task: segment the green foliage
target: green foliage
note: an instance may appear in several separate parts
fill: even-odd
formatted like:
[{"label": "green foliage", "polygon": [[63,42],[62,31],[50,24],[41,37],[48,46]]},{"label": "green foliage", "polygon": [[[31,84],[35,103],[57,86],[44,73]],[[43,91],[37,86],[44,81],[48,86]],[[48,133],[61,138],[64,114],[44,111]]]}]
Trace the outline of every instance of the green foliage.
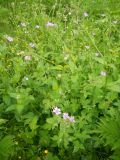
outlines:
[{"label": "green foliage", "polygon": [[120,128],[120,122],[119,124],[120,118],[120,114],[118,113],[114,114],[116,115],[112,114],[112,117],[105,117],[101,122],[99,125],[99,130],[102,141],[103,139],[103,144],[104,144],[111,147],[111,148],[114,152],[114,154],[112,156],[113,159],[116,160],[120,159],[120,134],[119,132]]},{"label": "green foliage", "polygon": [[119,19],[119,1],[108,0],[104,1],[98,0],[93,1],[85,0],[31,0],[14,0],[6,1],[0,2],[0,140],[0,160],[9,159],[14,160],[18,159],[27,160],[118,160],[120,159],[120,136],[119,132],[120,128],[119,122],[120,118],[119,113],[120,99],[120,56],[119,52],[120,48]]},{"label": "green foliage", "polygon": [[0,159],[3,160],[8,160],[10,156],[11,155],[12,155],[14,151],[13,148],[14,143],[13,142],[13,137],[11,136],[7,136],[3,137],[0,141]]}]

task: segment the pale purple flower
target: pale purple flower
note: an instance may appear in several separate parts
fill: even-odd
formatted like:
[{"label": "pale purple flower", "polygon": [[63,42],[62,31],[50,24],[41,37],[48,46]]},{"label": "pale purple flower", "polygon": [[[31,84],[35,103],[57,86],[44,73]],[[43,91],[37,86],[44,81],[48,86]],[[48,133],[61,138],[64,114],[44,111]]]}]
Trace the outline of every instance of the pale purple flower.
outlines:
[{"label": "pale purple flower", "polygon": [[53,109],[53,113],[57,114],[55,115],[60,115],[61,114],[61,110],[57,107],[56,107]]},{"label": "pale purple flower", "polygon": [[13,42],[13,38],[7,35],[5,37],[8,41],[9,42]]},{"label": "pale purple flower", "polygon": [[105,71],[101,71],[100,75],[105,77],[107,74]]},{"label": "pale purple flower", "polygon": [[35,44],[33,43],[29,43],[29,45],[31,48],[35,48]]},{"label": "pale purple flower", "polygon": [[70,116],[72,117],[69,117],[70,122],[74,123],[75,121],[74,116]]},{"label": "pale purple flower", "polygon": [[20,25],[23,27],[26,27],[26,23],[22,22],[21,23]]},{"label": "pale purple flower", "polygon": [[39,29],[40,27],[41,26],[37,25],[36,24],[35,29]]},{"label": "pale purple flower", "polygon": [[26,61],[30,61],[31,60],[31,56],[27,55],[29,56],[25,56],[24,59]]},{"label": "pale purple flower", "polygon": [[88,17],[89,16],[87,12],[85,12],[83,13],[84,17]]},{"label": "pale purple flower", "polygon": [[63,112],[63,119],[66,119],[64,120],[69,119],[69,114],[65,112],[64,114]]},{"label": "pale purple flower", "polygon": [[46,27],[56,27],[58,25],[56,24],[51,22],[47,22]]}]

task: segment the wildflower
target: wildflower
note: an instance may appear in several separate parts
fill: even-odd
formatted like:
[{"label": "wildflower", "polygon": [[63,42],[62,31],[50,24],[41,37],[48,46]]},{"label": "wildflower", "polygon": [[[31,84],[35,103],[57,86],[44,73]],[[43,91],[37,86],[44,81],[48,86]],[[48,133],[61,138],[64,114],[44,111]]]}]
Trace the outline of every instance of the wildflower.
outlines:
[{"label": "wildflower", "polygon": [[9,36],[6,35],[5,37],[8,41],[9,42],[13,42],[13,38]]},{"label": "wildflower", "polygon": [[69,117],[68,113],[63,113],[63,119],[66,119],[64,120],[69,119]]},{"label": "wildflower", "polygon": [[24,77],[24,78],[27,82],[29,79],[28,77]]},{"label": "wildflower", "polygon": [[57,114],[55,115],[60,115],[61,114],[61,110],[57,107],[56,107],[53,109],[53,113]]},{"label": "wildflower", "polygon": [[111,22],[113,22],[113,24],[117,24],[117,22],[119,21],[115,20]]},{"label": "wildflower", "polygon": [[33,43],[29,43],[29,45],[31,48],[35,48],[35,44]]},{"label": "wildflower", "polygon": [[100,56],[100,53],[95,53],[95,56],[98,57]]},{"label": "wildflower", "polygon": [[37,25],[36,24],[35,29],[39,29],[40,27],[41,26]]},{"label": "wildflower", "polygon": [[72,117],[69,117],[70,122],[74,123],[75,121],[74,116],[70,116]]},{"label": "wildflower", "polygon": [[103,75],[104,77],[108,74],[104,71],[101,71],[100,75],[101,74],[102,77]]},{"label": "wildflower", "polygon": [[65,61],[68,60],[69,56],[68,54],[66,55],[65,55],[64,59]]},{"label": "wildflower", "polygon": [[86,49],[90,49],[90,46],[85,46]]},{"label": "wildflower", "polygon": [[26,23],[22,22],[21,23],[20,25],[23,27],[26,27]]},{"label": "wildflower", "polygon": [[56,24],[51,22],[47,22],[46,27],[56,27],[58,25]]},{"label": "wildflower", "polygon": [[44,150],[44,153],[47,154],[48,154],[48,150]]},{"label": "wildflower", "polygon": [[88,17],[89,16],[87,12],[85,12],[83,13],[84,17]]},{"label": "wildflower", "polygon": [[26,56],[25,55],[24,60],[29,61],[31,60],[31,56]]}]

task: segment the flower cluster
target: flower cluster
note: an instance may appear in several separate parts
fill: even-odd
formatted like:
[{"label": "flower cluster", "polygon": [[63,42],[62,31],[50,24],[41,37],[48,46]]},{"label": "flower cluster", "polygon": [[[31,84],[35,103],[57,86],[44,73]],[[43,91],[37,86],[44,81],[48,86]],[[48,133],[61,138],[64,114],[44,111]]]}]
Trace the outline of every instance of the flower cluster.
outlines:
[{"label": "flower cluster", "polygon": [[61,113],[64,120],[68,120],[73,123],[75,122],[74,116],[68,116],[70,115],[66,112],[65,111],[62,115],[60,108],[56,107],[53,109],[53,113],[57,115],[61,115]]}]

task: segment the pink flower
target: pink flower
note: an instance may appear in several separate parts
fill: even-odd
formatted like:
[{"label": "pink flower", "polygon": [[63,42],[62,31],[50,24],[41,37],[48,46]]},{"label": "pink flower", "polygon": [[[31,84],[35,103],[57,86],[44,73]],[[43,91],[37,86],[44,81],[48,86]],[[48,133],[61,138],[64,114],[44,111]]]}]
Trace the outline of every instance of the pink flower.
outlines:
[{"label": "pink flower", "polygon": [[66,119],[64,120],[69,119],[69,114],[67,113],[63,113],[63,119]]},{"label": "pink flower", "polygon": [[46,27],[56,27],[58,25],[56,24],[51,22],[47,22]]},{"label": "pink flower", "polygon": [[74,116],[70,116],[72,117],[69,117],[70,122],[74,123],[75,121]]},{"label": "pink flower", "polygon": [[53,109],[53,113],[57,114],[55,115],[60,115],[61,114],[61,110],[57,107],[56,107]]}]

